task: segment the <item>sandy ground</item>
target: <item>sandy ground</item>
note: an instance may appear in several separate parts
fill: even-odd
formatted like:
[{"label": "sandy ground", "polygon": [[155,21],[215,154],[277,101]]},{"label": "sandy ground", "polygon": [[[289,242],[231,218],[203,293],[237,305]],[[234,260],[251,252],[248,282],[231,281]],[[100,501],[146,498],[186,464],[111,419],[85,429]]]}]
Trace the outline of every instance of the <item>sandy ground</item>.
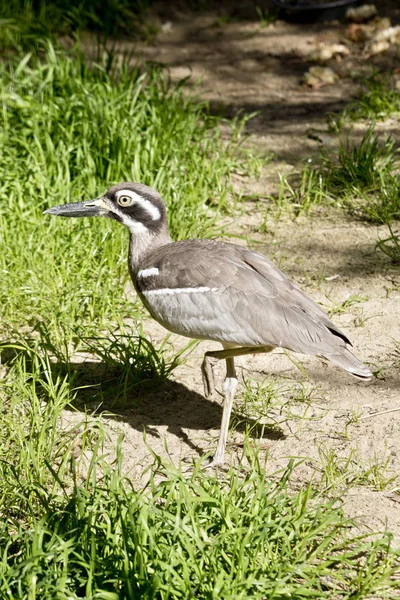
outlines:
[{"label": "sandy ground", "polygon": [[[362,516],[365,524],[373,529],[390,529],[400,544],[400,479],[389,480],[400,473],[400,412],[387,412],[400,407],[400,272],[384,256],[375,253],[375,242],[386,232],[374,226],[352,219],[339,210],[319,211],[306,218],[273,220],[268,214],[267,196],[277,188],[278,172],[289,173],[316,151],[317,142],[308,135],[316,131],[327,145],[336,143],[326,124],[326,113],[343,108],[357,90],[351,75],[368,67],[359,47],[346,41],[346,27],[337,23],[301,26],[279,22],[263,29],[256,21],[221,22],[217,14],[188,15],[166,12],[159,19],[160,33],[150,42],[135,49],[143,58],[168,65],[173,80],[190,75],[201,80],[201,96],[209,101],[213,110],[232,116],[242,110],[259,114],[247,124],[248,142],[264,153],[273,152],[274,159],[266,165],[259,180],[249,181],[238,176],[234,184],[238,190],[256,199],[239,203],[236,223],[227,223],[227,230],[247,237],[249,245],[266,254],[310,295],[328,310],[337,309],[332,318],[354,343],[355,352],[378,376],[370,383],[359,382],[338,369],[317,359],[281,352],[238,359],[241,385],[234,421],[237,426],[229,438],[228,451],[230,462],[237,460],[251,411],[243,405],[243,381],[268,381],[283,392],[274,398],[270,413],[261,420],[276,427],[255,428],[250,440],[269,454],[268,470],[271,474],[292,456],[306,458],[295,473],[299,485],[313,477],[317,485],[323,467],[341,470],[343,480],[350,482],[358,475],[358,484],[351,486],[343,498],[348,515]],[[173,380],[157,393],[143,397],[137,407],[120,411],[114,417],[105,417],[113,434],[125,433],[124,447],[128,474],[135,480],[152,459],[150,449],[175,463],[187,456],[195,458],[215,447],[222,413],[222,399],[219,393],[210,401],[203,396],[200,368],[203,352],[215,345],[201,342],[185,364],[174,371]],[[306,59],[308,52],[322,44],[343,41],[351,47],[351,55],[340,61],[334,59],[329,63],[340,76],[338,83],[314,89],[304,86],[303,76],[310,66]],[[143,329],[155,341],[163,339],[165,332],[149,319]],[[393,119],[380,127],[398,135],[399,123]],[[378,66],[391,58],[390,52],[371,59]],[[337,308],[350,297],[357,301],[341,311]],[[267,233],[260,233],[260,224],[267,221]],[[218,370],[221,390],[224,368]],[[394,22],[400,18],[396,11],[391,15]],[[337,485],[340,479],[337,473],[332,480]]]}]

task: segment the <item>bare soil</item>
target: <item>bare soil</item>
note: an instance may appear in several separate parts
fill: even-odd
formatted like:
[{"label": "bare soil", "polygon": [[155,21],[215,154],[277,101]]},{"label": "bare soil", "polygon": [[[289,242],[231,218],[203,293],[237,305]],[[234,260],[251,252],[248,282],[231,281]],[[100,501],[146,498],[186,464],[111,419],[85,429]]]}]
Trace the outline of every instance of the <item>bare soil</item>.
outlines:
[{"label": "bare soil", "polygon": [[[331,317],[353,342],[355,353],[378,373],[372,382],[362,383],[331,365],[314,358],[277,351],[238,359],[242,380],[268,380],[289,389],[306,389],[311,402],[293,402],[291,416],[282,418],[277,427],[254,428],[251,442],[269,454],[268,473],[286,464],[289,457],[301,457],[305,459],[296,472],[298,486],[312,478],[317,483],[320,476],[321,448],[327,453],[334,450],[336,467],[348,457],[353,457],[347,467],[350,482],[354,473],[376,464],[377,479],[400,475],[400,273],[385,256],[375,252],[376,241],[387,234],[384,229],[353,219],[340,210],[317,210],[308,217],[275,219],[269,215],[268,195],[277,190],[279,173],[290,173],[317,150],[315,131],[328,147],[336,143],[326,124],[326,113],[340,110],[351,100],[357,88],[351,75],[391,61],[396,53],[389,51],[366,62],[360,47],[348,41],[346,25],[340,24],[296,25],[279,21],[265,28],[255,21],[230,21],[215,13],[196,14],[164,13],[159,18],[160,33],[150,42],[136,47],[136,52],[146,59],[166,64],[174,81],[187,76],[200,80],[199,92],[215,112],[233,116],[240,112],[257,114],[247,125],[248,143],[264,154],[272,152],[274,157],[265,167],[260,179],[252,181],[237,175],[234,187],[254,200],[243,200],[237,207],[237,218],[227,220],[226,231],[246,237],[249,245],[266,254],[310,295],[328,310],[355,296],[362,299]],[[187,456],[195,458],[215,447],[222,415],[222,397],[218,393],[211,401],[204,398],[200,370],[202,354],[216,345],[201,342],[186,363],[174,371],[173,380],[157,393],[143,396],[139,405],[104,418],[116,436],[123,432],[127,474],[136,480],[153,459],[150,449],[175,463]],[[385,485],[370,480],[352,487],[343,497],[347,514],[361,516],[367,528],[382,530],[387,527],[400,544],[400,478]],[[305,86],[303,76],[310,66],[306,56],[322,43],[346,43],[351,51],[343,60],[333,59],[327,64],[340,76],[336,84],[313,89]],[[234,421],[237,426],[227,442],[230,462],[239,460],[247,420],[241,417],[239,399]],[[156,341],[164,338],[165,332],[150,319],[144,322],[144,332]],[[398,137],[399,121],[392,120],[380,126]],[[398,23],[400,10],[390,13],[394,24]],[[218,372],[221,390],[224,373],[222,364]],[[266,221],[267,233],[260,233],[260,225]],[[131,47],[131,42],[124,41],[120,48]],[[187,341],[176,338],[177,347]]]}]

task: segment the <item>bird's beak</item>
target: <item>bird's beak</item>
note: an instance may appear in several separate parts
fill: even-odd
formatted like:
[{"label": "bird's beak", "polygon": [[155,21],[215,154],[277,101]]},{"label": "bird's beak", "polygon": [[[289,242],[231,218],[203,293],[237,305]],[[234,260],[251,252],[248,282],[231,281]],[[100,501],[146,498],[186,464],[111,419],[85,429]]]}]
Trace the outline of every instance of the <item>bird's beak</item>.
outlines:
[{"label": "bird's beak", "polygon": [[72,203],[56,206],[45,210],[43,214],[49,214],[57,216],[70,217],[100,216],[103,216],[110,212],[110,208],[102,197],[97,199],[83,202]]}]

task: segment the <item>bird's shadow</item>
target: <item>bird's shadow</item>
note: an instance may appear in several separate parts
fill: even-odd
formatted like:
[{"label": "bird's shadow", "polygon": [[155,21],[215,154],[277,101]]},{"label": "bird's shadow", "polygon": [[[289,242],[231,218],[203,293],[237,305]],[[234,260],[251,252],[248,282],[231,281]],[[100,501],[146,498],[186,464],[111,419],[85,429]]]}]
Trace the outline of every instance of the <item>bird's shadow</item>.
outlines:
[{"label": "bird's shadow", "polygon": [[[159,427],[166,427],[168,432],[179,438],[193,451],[201,455],[204,450],[196,444],[186,430],[200,430],[219,429],[222,417],[222,399],[215,394],[214,399],[208,399],[181,383],[168,378],[165,373],[160,373],[159,364],[156,369],[152,363],[148,361],[148,348],[140,355],[140,345],[133,347],[136,353],[134,362],[118,360],[110,355],[103,354],[100,360],[85,358],[81,360],[67,359],[59,354],[46,361],[46,379],[51,377],[52,381],[66,381],[70,389],[71,408],[90,414],[107,413],[107,418],[126,423],[135,430],[156,437],[160,437]],[[254,438],[280,439],[285,436],[279,427],[261,425],[255,420],[234,413],[235,431],[246,432]],[[1,361],[4,365],[12,363],[21,351],[2,351]],[[38,353],[27,346],[24,354],[27,361],[32,364]],[[44,401],[50,400],[46,386],[42,385],[39,392]]]},{"label": "bird's shadow", "polygon": [[[179,382],[170,379],[150,378],[130,386],[122,385],[115,370],[115,365],[86,361],[79,363],[57,364],[53,365],[58,372],[67,371],[71,377],[71,384],[75,394],[73,408],[84,411],[107,411],[110,417],[129,424],[132,428],[151,436],[160,437],[158,427],[166,427],[168,432],[181,439],[191,449],[202,455],[203,449],[193,442],[186,430],[201,430],[219,429],[222,417],[222,399],[215,394],[213,399],[207,398]],[[251,437],[276,440],[285,437],[283,432],[279,427],[261,425],[255,420],[234,412],[235,431],[247,432]]]}]

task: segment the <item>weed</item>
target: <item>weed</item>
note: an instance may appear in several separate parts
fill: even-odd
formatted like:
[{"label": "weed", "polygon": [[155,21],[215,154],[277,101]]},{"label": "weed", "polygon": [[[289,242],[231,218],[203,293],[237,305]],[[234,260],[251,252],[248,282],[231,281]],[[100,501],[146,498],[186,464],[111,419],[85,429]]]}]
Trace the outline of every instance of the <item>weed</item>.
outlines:
[{"label": "weed", "polygon": [[387,224],[400,217],[400,179],[396,170],[398,165],[398,152],[394,144],[394,140],[389,137],[383,140],[370,128],[363,136],[360,143],[349,142],[349,137],[341,138],[337,155],[333,155],[321,146],[318,158],[309,161],[302,171],[297,189],[291,185],[286,178],[281,178],[280,189],[277,198],[272,198],[278,209],[294,209],[296,214],[303,212],[309,212],[312,207],[321,204],[331,204],[345,207],[352,214],[372,222]]},{"label": "weed", "polygon": [[262,9],[261,7],[257,6],[255,7],[259,20],[260,27],[263,28],[267,27],[275,22],[278,18],[278,12],[267,9]]},{"label": "weed", "polygon": [[244,383],[244,390],[242,396],[235,404],[235,412],[254,420],[258,423],[268,427],[278,427],[290,420],[309,420],[315,418],[316,403],[320,398],[320,392],[319,388],[303,382],[297,385],[289,385],[269,381],[267,377],[261,381],[247,379]]},{"label": "weed", "polygon": [[388,224],[389,233],[390,233],[389,237],[379,240],[376,245],[377,249],[384,253],[386,255],[396,264],[400,264],[400,235],[394,232],[392,225]]},{"label": "weed", "polygon": [[398,475],[394,474],[390,466],[391,460],[390,455],[380,459],[376,454],[367,464],[359,458],[358,451],[353,448],[347,455],[339,456],[336,450],[325,445],[321,445],[318,450],[320,456],[322,480],[326,488],[335,490],[336,492],[350,486],[362,485],[370,487],[377,491],[382,491],[393,485],[398,479]]},{"label": "weed", "polygon": [[351,425],[359,423],[360,420],[363,414],[363,411],[361,407],[357,406],[356,408],[351,409],[351,410],[346,420],[346,427],[350,426]]},{"label": "weed", "polygon": [[355,327],[364,327],[367,321],[377,316],[378,315],[365,316],[364,311],[365,310],[361,309],[360,313],[354,317],[354,318],[353,322]]},{"label": "weed", "polygon": [[383,119],[396,115],[400,113],[400,95],[398,89],[396,89],[392,76],[389,74],[374,72],[371,76],[364,81],[364,89],[356,100],[343,112],[342,117],[346,120],[353,120],[368,119],[370,120]]},{"label": "weed", "polygon": [[[356,305],[368,300],[368,297],[364,296],[356,295],[350,295],[347,299],[340,303],[334,303],[333,302],[334,306],[327,309],[330,316],[341,314],[348,312],[348,309]],[[328,298],[331,302],[333,301]]]},{"label": "weed", "polygon": [[324,177],[325,185],[329,192],[341,196],[354,195],[377,191],[382,181],[382,175],[389,174],[393,169],[396,162],[396,152],[394,148],[394,141],[389,137],[381,143],[378,135],[370,128],[364,135],[359,144],[351,144],[348,139],[340,141],[337,164],[321,146],[321,171]]},{"label": "weed", "polygon": [[[293,213],[294,217],[304,214],[309,214],[311,210],[314,206],[326,203],[331,202],[325,188],[322,173],[313,167],[310,160],[301,172],[299,179],[299,174],[295,174],[289,177],[282,175],[279,176],[280,184],[277,196],[270,196],[269,198],[272,203],[272,209],[275,214],[275,218],[279,220],[283,213]],[[264,219],[264,226],[265,228],[266,219]],[[289,182],[294,179],[293,183]]]}]

